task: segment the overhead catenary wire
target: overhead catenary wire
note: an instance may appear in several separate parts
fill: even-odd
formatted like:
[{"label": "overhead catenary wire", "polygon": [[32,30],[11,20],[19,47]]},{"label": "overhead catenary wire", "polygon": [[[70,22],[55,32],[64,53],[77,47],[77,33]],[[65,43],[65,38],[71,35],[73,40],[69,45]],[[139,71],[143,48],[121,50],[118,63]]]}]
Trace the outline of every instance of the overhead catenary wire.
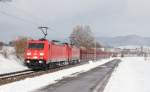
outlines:
[{"label": "overhead catenary wire", "polygon": [[31,19],[37,22],[40,23],[42,22],[44,24],[48,24],[43,20],[38,17],[39,16],[34,15],[27,11],[23,9],[17,7],[13,5],[7,4],[9,3],[3,3],[6,5],[12,8],[16,8],[14,9],[18,10],[24,14],[28,16],[30,16],[30,18],[33,18]]},{"label": "overhead catenary wire", "polygon": [[[5,4],[7,7],[8,5],[11,9],[14,8],[17,10],[19,10],[20,13],[20,11],[25,15],[27,15],[27,17],[22,17],[15,14],[12,14],[7,12],[3,10],[0,10],[0,14],[2,14],[9,17],[22,21],[30,24],[38,26],[41,25],[45,24],[47,23],[43,23],[43,21],[38,18],[36,17],[38,16],[35,16],[30,13],[29,13],[26,11],[22,9],[18,8],[15,6],[13,6],[7,3],[2,3]],[[28,18],[28,16],[29,16],[29,17]],[[30,19],[29,20],[29,18],[30,18]]]},{"label": "overhead catenary wire", "polygon": [[[49,25],[46,23],[47,22],[43,20],[38,17],[39,16],[34,15],[31,13],[23,9],[17,7],[11,4],[11,5],[8,3],[3,3],[6,5],[12,8],[16,8],[15,9],[20,11],[18,12],[21,12],[25,15],[27,15],[27,18],[24,18],[15,14],[12,14],[5,11],[0,10],[0,14],[2,14],[15,19],[25,22],[31,24],[35,26],[40,26],[38,25],[43,26]],[[52,29],[50,30],[53,30],[52,26],[48,28]],[[30,16],[30,20],[28,19]]]},{"label": "overhead catenary wire", "polygon": [[36,22],[30,21],[20,17],[14,15],[6,12],[5,11],[1,11],[0,9],[0,14],[2,14],[15,19],[28,23],[32,24],[33,25],[38,25]]}]

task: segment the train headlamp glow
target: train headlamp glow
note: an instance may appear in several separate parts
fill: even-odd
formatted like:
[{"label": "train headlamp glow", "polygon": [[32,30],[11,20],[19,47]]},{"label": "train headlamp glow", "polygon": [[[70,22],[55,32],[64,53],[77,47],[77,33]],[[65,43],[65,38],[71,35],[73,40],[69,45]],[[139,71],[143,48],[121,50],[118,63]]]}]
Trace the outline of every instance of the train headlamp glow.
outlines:
[{"label": "train headlamp glow", "polygon": [[28,52],[27,55],[31,55],[31,52]]},{"label": "train headlamp glow", "polygon": [[25,62],[30,63],[30,61],[28,60]]},{"label": "train headlamp glow", "polygon": [[43,61],[39,61],[39,63],[43,63]]},{"label": "train headlamp glow", "polygon": [[40,56],[43,56],[44,54],[45,53],[40,53]]}]

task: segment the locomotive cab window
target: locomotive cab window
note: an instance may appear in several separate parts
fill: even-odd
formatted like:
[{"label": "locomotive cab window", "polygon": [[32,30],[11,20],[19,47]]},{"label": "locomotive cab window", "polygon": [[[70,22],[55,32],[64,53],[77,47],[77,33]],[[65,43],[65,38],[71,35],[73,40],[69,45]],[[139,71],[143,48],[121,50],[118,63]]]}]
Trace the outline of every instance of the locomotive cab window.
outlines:
[{"label": "locomotive cab window", "polygon": [[44,43],[29,43],[28,48],[31,49],[43,49],[44,47]]}]

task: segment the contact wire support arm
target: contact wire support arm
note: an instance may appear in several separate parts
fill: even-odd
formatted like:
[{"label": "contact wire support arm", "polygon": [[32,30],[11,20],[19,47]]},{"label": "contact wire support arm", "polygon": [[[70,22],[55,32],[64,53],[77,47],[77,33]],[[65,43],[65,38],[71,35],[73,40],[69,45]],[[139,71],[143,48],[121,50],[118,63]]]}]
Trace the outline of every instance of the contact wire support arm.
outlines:
[{"label": "contact wire support arm", "polygon": [[48,27],[44,27],[40,26],[41,27],[38,27],[42,32],[44,35],[44,39],[46,39]]}]

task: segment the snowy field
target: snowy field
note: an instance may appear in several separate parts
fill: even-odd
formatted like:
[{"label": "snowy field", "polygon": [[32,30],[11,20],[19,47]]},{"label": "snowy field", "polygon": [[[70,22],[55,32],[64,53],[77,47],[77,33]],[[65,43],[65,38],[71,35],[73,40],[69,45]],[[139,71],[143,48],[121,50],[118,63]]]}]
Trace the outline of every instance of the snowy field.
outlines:
[{"label": "snowy field", "polygon": [[[13,47],[4,47],[0,52],[0,74],[2,74],[12,72],[19,71],[27,69],[27,67],[25,67],[19,59],[17,59],[14,53],[15,52]],[[2,54],[3,52],[7,53],[7,57],[6,57]]]},{"label": "snowy field", "polygon": [[123,63],[122,61],[119,66],[113,74],[107,86],[106,87],[104,92],[150,92],[150,86],[149,88],[150,82],[150,60],[145,61],[145,58],[143,57],[126,57],[128,58],[124,58],[122,59]]},{"label": "snowy field", "polygon": [[74,67],[68,69],[64,69],[53,73],[47,74],[32,78],[28,78],[24,80],[8,84],[1,86],[0,87],[0,92],[27,92],[35,90],[48,85],[55,83],[64,78],[67,77],[77,76],[80,73],[86,72],[107,62],[113,59],[114,58],[109,58],[111,59],[106,59],[95,62],[90,61],[89,63],[82,65]]}]

